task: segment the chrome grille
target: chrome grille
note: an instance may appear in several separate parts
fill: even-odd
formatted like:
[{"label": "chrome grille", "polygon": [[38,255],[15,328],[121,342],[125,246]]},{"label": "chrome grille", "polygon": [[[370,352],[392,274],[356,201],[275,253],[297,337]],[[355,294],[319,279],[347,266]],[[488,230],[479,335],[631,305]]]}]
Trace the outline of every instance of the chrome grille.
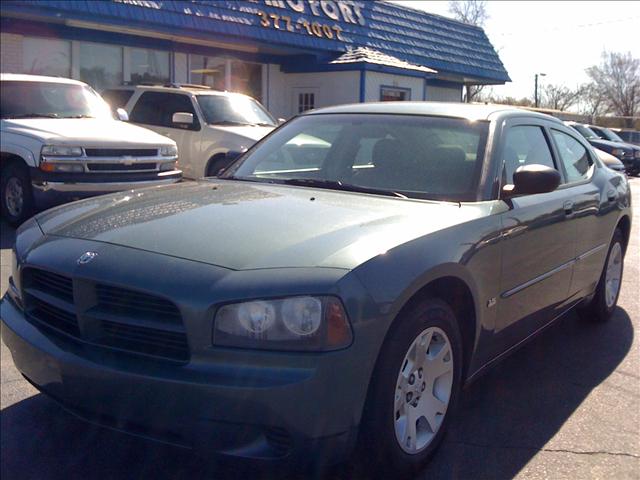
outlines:
[{"label": "chrome grille", "polygon": [[90,171],[110,172],[125,171],[153,171],[157,170],[157,164],[155,163],[145,162],[129,164],[119,163],[115,163],[111,162],[107,163],[88,163],[86,168]]}]

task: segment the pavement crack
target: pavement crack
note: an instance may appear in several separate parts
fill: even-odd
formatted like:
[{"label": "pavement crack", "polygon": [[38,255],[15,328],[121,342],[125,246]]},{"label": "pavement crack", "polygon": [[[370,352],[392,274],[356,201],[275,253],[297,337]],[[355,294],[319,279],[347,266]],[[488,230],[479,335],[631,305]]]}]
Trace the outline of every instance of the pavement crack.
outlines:
[{"label": "pavement crack", "polygon": [[636,454],[625,452],[614,452],[602,450],[594,451],[588,451],[565,449],[541,448],[528,446],[506,445],[493,445],[470,442],[462,441],[449,441],[446,443],[482,448],[492,448],[518,450],[525,450],[541,452],[558,453],[567,453],[579,455],[601,455],[618,456],[636,458],[640,459],[640,454]]}]

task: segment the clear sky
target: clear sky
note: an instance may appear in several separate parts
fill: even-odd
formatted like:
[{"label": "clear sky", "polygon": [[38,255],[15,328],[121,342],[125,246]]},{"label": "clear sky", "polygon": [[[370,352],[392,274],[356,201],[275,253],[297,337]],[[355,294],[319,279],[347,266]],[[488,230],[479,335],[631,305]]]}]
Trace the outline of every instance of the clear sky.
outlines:
[{"label": "clear sky", "polygon": [[[512,80],[504,86],[494,87],[494,94],[502,96],[533,97],[534,75],[538,72],[547,74],[540,81],[573,87],[588,80],[584,69],[600,62],[601,53],[604,49],[615,52],[631,52],[636,58],[640,58],[640,1],[494,1],[488,1],[489,18],[485,25],[485,32],[496,49]],[[404,0],[395,2],[406,6],[449,17],[447,1]]]}]

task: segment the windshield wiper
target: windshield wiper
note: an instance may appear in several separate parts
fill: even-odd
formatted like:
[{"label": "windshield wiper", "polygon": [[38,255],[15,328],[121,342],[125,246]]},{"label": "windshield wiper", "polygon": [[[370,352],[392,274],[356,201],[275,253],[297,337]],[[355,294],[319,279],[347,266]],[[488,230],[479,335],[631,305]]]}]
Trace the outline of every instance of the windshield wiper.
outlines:
[{"label": "windshield wiper", "polygon": [[282,183],[289,185],[314,187],[353,192],[376,194],[389,196],[407,199],[408,197],[398,192],[361,186],[352,184],[344,183],[340,181],[333,180],[315,179],[305,178],[295,179],[296,178],[283,180]]},{"label": "windshield wiper", "polygon": [[3,116],[3,118],[15,119],[30,118],[60,118],[58,114],[52,113],[24,113],[26,114],[22,114]]},{"label": "windshield wiper", "polygon": [[94,116],[85,114],[80,114],[76,115],[72,115],[60,117],[63,118],[95,118]]}]

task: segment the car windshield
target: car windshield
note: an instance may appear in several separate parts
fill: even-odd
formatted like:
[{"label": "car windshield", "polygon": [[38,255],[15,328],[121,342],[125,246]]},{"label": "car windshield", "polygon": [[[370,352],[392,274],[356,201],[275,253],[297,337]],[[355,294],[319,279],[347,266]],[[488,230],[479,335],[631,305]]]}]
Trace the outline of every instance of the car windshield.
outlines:
[{"label": "car windshield", "polygon": [[217,125],[250,125],[275,126],[276,122],[272,116],[257,102],[251,98],[239,95],[197,95],[197,100],[207,123]]},{"label": "car windshield", "polygon": [[588,138],[598,139],[599,137],[589,128],[582,125],[572,125],[572,127],[576,130],[585,138],[590,139]]},{"label": "car windshield", "polygon": [[1,103],[0,110],[2,119],[22,118],[112,118],[109,108],[99,95],[87,86],[75,84],[48,82],[14,81],[3,81],[1,91]]},{"label": "car windshield", "polygon": [[484,155],[489,123],[440,117],[378,114],[317,114],[304,116],[293,120],[260,143],[225,173],[222,177],[250,181],[288,184],[413,198],[458,201],[474,201]]},{"label": "car windshield", "polygon": [[605,139],[610,141],[617,142],[626,143],[625,141],[614,132],[611,130],[606,128],[602,128],[599,130],[601,130]]}]

